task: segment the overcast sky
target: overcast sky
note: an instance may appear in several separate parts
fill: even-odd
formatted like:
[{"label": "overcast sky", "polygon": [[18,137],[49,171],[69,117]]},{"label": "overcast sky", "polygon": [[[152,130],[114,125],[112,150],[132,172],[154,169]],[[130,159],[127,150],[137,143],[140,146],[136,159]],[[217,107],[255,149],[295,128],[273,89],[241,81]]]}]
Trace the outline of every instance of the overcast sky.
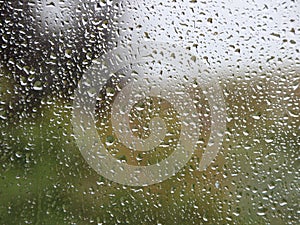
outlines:
[{"label": "overcast sky", "polygon": [[[185,45],[198,43],[198,48],[193,50],[195,54],[208,56],[211,63],[215,63],[228,57],[227,63],[235,63],[237,59],[242,58],[242,64],[249,64],[254,58],[258,62],[272,57],[285,59],[291,56],[295,58],[299,57],[299,52],[294,51],[299,46],[299,32],[300,22],[299,15],[300,9],[298,1],[254,0],[249,1],[241,0],[235,0],[223,1],[219,0],[209,1],[199,1],[196,3],[190,3],[190,0],[185,0],[181,2],[163,1],[163,5],[157,0],[132,0],[128,1],[122,1],[124,5],[123,17],[120,21],[121,33],[120,40],[125,40],[133,42],[140,41],[163,41],[174,42]],[[63,28],[59,21],[70,19],[78,0],[65,1],[65,3],[60,3],[59,0],[42,0],[42,4],[39,4],[38,9],[53,29]],[[71,20],[70,26],[76,26]],[[294,63],[283,60],[287,63]],[[54,17],[58,22],[54,22]],[[283,43],[284,39],[288,40]]]}]

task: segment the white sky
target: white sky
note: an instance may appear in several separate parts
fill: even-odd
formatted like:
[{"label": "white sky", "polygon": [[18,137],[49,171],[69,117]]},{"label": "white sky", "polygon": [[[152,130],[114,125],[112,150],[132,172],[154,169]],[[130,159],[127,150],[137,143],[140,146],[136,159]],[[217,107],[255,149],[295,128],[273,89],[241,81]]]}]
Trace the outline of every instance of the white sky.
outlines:
[{"label": "white sky", "polygon": [[[300,9],[298,0],[292,1],[264,0],[229,0],[199,1],[196,3],[192,3],[188,0],[173,2],[169,0],[160,1],[154,0],[131,0],[127,1],[121,1],[125,4],[125,9],[120,27],[123,28],[119,39],[132,42],[141,41],[163,41],[174,42],[185,45],[190,44],[198,44],[198,48],[193,50],[199,55],[208,56],[210,62],[215,64],[219,61],[229,58],[226,63],[236,63],[239,58],[242,58],[242,64],[249,64],[254,58],[257,62],[272,57],[285,59],[291,56],[295,59],[300,55],[294,50],[299,47],[299,36],[300,20],[299,15]],[[72,14],[72,6],[76,5],[77,0],[70,0],[63,2],[56,0],[41,0],[41,4],[39,5],[42,16],[53,29],[62,28],[60,22],[69,19]],[[149,34],[150,39],[144,37],[146,32]],[[240,53],[235,52],[236,49],[240,49]],[[212,23],[207,20],[212,17]],[[292,44],[291,41],[296,41],[296,44]],[[133,32],[128,28],[133,27]],[[294,27],[295,33],[291,32]],[[284,38],[287,42],[283,43]],[[163,1],[163,5],[159,3]],[[286,62],[290,64],[294,62]]]}]

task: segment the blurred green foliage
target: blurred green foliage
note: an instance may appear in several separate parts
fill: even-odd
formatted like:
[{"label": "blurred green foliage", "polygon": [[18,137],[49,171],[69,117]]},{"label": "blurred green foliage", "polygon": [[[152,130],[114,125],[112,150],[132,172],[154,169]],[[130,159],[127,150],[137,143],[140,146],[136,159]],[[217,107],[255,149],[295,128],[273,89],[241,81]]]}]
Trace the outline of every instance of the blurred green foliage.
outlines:
[{"label": "blurred green foliage", "polygon": [[[186,167],[175,176],[164,182],[146,187],[128,187],[111,182],[95,172],[84,160],[75,144],[71,126],[72,102],[63,99],[43,100],[40,106],[30,112],[9,117],[15,110],[13,106],[6,108],[1,120],[1,142],[0,218],[1,224],[85,224],[90,223],[125,224],[153,224],[153,222],[165,224],[200,224],[268,224],[285,224],[285,219],[296,220],[298,189],[299,185],[296,178],[299,170],[299,162],[295,160],[299,155],[298,131],[299,117],[293,117],[281,108],[288,103],[295,106],[299,95],[284,83],[281,87],[286,90],[280,94],[276,92],[278,87],[267,80],[258,80],[245,83],[233,79],[222,83],[228,109],[228,123],[222,151],[212,165],[205,171],[197,171],[201,150],[197,151]],[[14,99],[11,85],[1,86],[3,106]],[[254,88],[259,86],[264,88],[259,92]],[[273,101],[271,108],[268,101]],[[285,99],[285,95],[293,97]]]}]

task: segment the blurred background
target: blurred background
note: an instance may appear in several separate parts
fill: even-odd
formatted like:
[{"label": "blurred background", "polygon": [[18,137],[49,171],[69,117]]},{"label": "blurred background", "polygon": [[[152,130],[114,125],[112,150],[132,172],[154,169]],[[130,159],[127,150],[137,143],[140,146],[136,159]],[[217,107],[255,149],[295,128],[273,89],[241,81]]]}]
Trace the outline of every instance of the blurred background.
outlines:
[{"label": "blurred background", "polygon": [[[0,176],[0,224],[238,224],[299,224],[299,161],[300,129],[299,106],[300,100],[299,15],[295,12],[300,2],[269,1],[262,3],[258,1],[239,6],[232,15],[243,15],[242,22],[255,10],[261,22],[248,26],[239,22],[238,17],[227,21],[238,27],[238,31],[226,32],[227,19],[220,16],[220,9],[232,10],[229,3],[189,1],[152,2],[149,6],[145,4],[145,11],[153,11],[157,18],[164,18],[167,27],[159,27],[164,31],[172,26],[179,39],[194,35],[187,32],[189,27],[204,27],[190,43],[190,48],[201,49],[199,59],[217,69],[219,61],[230,57],[231,63],[224,65],[216,81],[221,87],[225,98],[227,115],[227,126],[222,148],[216,159],[206,171],[199,171],[198,166],[204,149],[208,141],[210,119],[204,120],[196,152],[187,165],[177,174],[164,182],[145,187],[131,187],[111,182],[95,172],[84,160],[75,142],[71,122],[74,91],[80,79],[95,59],[117,46],[122,29],[128,35],[126,40],[130,42],[130,32],[137,30],[146,39],[152,38],[152,33],[160,32],[147,27],[147,16],[141,17],[142,8],[130,1],[36,0],[26,1],[0,0],[0,157],[1,161]],[[152,116],[162,109],[166,110],[162,115],[168,123],[168,129],[175,133],[181,132],[174,110],[167,102],[147,98],[142,104],[149,103],[142,114],[133,109],[132,116],[135,124],[142,126],[146,116]],[[105,103],[99,105],[99,134],[103,136],[103,142],[113,142],[109,121],[110,93],[117,92],[116,85],[112,82],[99,94]],[[194,13],[194,20],[172,24],[172,14],[175,18],[188,12],[180,8],[183,4]],[[201,90],[195,89],[190,92],[204,105],[202,114],[209,115],[209,106]],[[278,20],[269,15],[270,10],[283,12],[278,29],[272,30],[267,24],[277,24]],[[268,46],[275,43],[281,54],[264,54],[263,46]],[[123,147],[114,156],[119,160],[128,161]],[[226,47],[221,57],[216,49],[223,49],[218,44],[219,36]],[[160,7],[170,8],[168,18],[160,11]],[[146,25],[134,21],[132,15],[138,15]],[[244,41],[252,39],[254,43],[245,47]],[[170,151],[161,155],[154,152],[154,158],[163,157]],[[125,11],[131,11],[131,17],[123,17]],[[259,61],[252,60],[251,54],[258,55]],[[232,33],[234,40],[225,41]],[[251,62],[250,67],[239,62]],[[110,148],[117,148],[117,143]]]}]

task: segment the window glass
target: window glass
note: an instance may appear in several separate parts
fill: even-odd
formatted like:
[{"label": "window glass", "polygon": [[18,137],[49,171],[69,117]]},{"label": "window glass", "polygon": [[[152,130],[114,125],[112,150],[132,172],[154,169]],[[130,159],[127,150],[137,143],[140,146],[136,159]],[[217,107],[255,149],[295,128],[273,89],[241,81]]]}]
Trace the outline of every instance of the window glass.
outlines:
[{"label": "window glass", "polygon": [[112,0],[28,0],[24,1],[0,0],[0,160],[0,224],[270,224],[275,225],[299,223],[299,172],[300,102],[299,1],[252,0],[208,1],[186,0],[171,1],[137,0],[120,1]]}]

